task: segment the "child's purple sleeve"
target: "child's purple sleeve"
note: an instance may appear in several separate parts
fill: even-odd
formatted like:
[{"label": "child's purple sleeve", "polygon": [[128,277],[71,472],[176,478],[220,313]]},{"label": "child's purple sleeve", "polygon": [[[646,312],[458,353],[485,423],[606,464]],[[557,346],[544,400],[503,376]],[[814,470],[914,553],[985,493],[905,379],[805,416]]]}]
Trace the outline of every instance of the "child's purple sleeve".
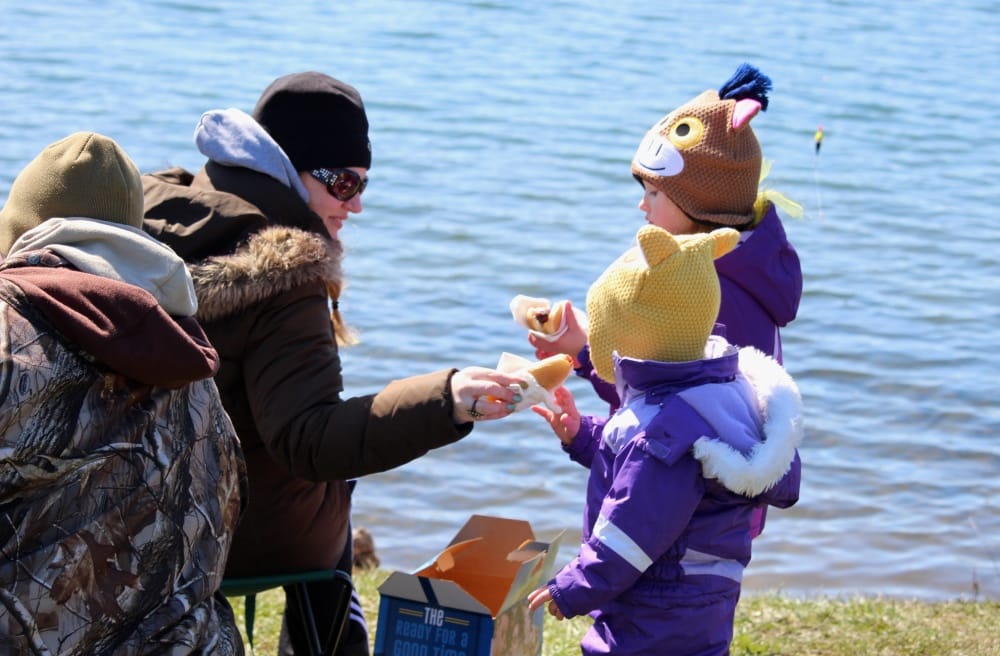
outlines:
[{"label": "child's purple sleeve", "polygon": [[793,461],[789,464],[789,469],[779,481],[771,488],[759,496],[756,500],[778,508],[787,508],[793,506],[799,499],[801,476],[801,460],[797,449]]},{"label": "child's purple sleeve", "polygon": [[585,415],[580,417],[581,424],[577,434],[569,445],[563,445],[563,449],[570,457],[574,461],[585,467],[590,468],[599,446],[603,427],[608,419]]},{"label": "child's purple sleeve", "polygon": [[620,406],[620,402],[615,385],[604,380],[597,375],[590,358],[589,347],[585,345],[577,357],[580,366],[574,370],[576,375],[589,380],[593,388],[599,397],[609,404],[609,416],[613,414]]}]

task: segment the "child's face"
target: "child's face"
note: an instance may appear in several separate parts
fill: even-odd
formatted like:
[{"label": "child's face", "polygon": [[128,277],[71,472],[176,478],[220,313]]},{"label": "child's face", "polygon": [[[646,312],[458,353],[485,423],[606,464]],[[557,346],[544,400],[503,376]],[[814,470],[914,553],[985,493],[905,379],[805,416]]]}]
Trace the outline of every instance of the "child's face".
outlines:
[{"label": "child's face", "polygon": [[637,208],[645,213],[645,220],[649,223],[664,229],[675,235],[699,233],[697,225],[663,192],[659,190],[648,182],[643,179],[644,194]]}]

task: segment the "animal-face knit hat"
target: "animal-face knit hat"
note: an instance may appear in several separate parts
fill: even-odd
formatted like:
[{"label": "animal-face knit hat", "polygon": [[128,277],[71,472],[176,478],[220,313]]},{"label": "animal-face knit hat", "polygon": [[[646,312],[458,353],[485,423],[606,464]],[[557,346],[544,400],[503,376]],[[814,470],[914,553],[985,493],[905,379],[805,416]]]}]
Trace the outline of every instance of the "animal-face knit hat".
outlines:
[{"label": "animal-face knit hat", "polygon": [[0,254],[6,256],[14,242],[25,232],[51,218],[83,217],[108,221],[141,229],[143,217],[143,190],[138,167],[111,138],[91,132],[77,132],[49,145],[25,167],[13,182],[7,201],[0,213]]},{"label": "animal-face knit hat", "polygon": [[693,220],[707,225],[741,227],[750,225],[753,221],[762,162],[760,146],[749,121],[768,106],[767,92],[772,88],[770,79],[748,64],[743,64],[717,92],[708,90],[666,115],[647,132],[632,161],[631,170],[637,180],[648,182],[664,193]]},{"label": "animal-face knit hat", "polygon": [[261,95],[253,111],[253,117],[282,148],[298,171],[310,171],[318,168],[371,167],[371,147],[368,134],[369,124],[360,94],[354,87],[320,72],[311,71],[283,76],[272,82]]},{"label": "animal-face knit hat", "polygon": [[637,243],[611,264],[589,289],[586,302],[588,316],[591,359],[597,374],[604,380],[614,382],[613,352],[623,357],[670,362],[680,362],[701,359],[718,314],[721,296],[718,278],[713,261],[732,250],[739,239],[739,233],[731,228],[720,228],[708,233],[675,236],[658,226],[645,225],[637,233]]}]

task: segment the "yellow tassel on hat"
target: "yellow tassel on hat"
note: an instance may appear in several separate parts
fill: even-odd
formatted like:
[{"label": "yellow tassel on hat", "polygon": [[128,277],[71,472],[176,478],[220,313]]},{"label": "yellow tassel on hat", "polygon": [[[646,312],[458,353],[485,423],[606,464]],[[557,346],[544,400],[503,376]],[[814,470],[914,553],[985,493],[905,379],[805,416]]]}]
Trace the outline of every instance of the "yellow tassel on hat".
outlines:
[{"label": "yellow tassel on hat", "polygon": [[770,203],[776,206],[786,215],[795,219],[801,219],[804,215],[804,209],[802,205],[792,200],[782,193],[776,190],[764,187],[763,182],[769,175],[772,163],[770,160],[763,160],[759,181],[761,186],[754,204],[754,227],[758,224],[766,213]]}]

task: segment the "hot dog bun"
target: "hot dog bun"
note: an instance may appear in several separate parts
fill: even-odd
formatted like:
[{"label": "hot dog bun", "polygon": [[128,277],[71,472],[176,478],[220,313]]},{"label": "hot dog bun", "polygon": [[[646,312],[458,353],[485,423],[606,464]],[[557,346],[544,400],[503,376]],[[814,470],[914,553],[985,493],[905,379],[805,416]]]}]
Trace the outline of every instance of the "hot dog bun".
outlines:
[{"label": "hot dog bun", "polygon": [[555,334],[561,327],[566,304],[566,301],[560,301],[549,307],[533,307],[528,309],[526,313],[526,320],[529,327],[533,330],[546,334]]},{"label": "hot dog bun", "polygon": [[573,368],[573,360],[568,354],[557,354],[535,362],[526,369],[544,389],[552,392],[568,378]]}]

